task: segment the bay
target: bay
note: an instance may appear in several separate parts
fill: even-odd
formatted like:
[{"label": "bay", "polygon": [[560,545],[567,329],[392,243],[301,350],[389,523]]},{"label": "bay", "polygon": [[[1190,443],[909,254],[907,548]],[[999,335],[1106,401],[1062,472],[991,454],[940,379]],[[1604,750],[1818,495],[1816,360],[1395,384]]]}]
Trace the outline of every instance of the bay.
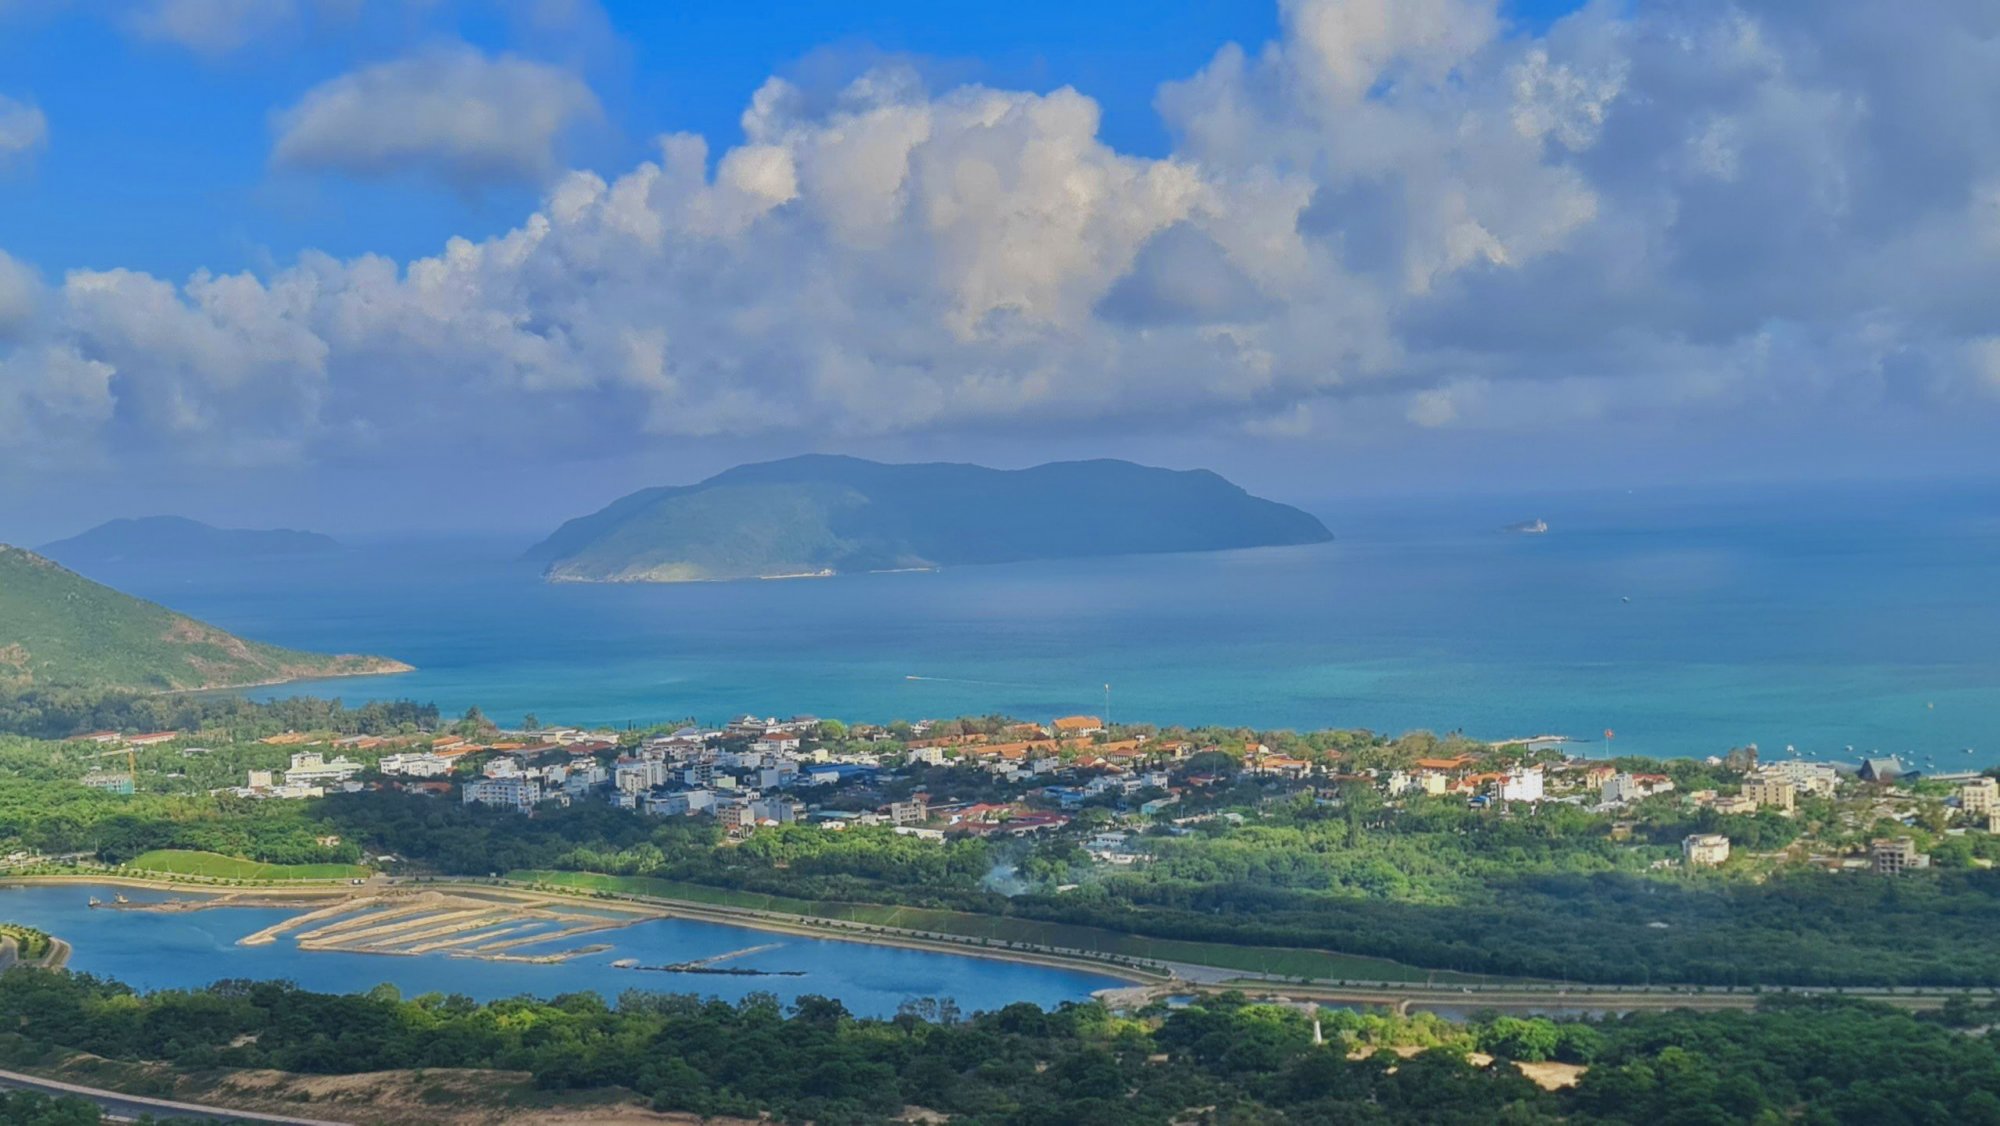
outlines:
[{"label": "bay", "polygon": [[[1938,770],[2000,764],[2000,598],[2000,490],[1984,482],[1342,501],[1311,506],[1339,537],[1329,545],[1198,554],[1061,561],[824,579],[673,585],[549,585],[518,559],[527,537],[439,538],[365,543],[324,559],[235,561],[180,569],[137,562],[96,569],[92,576],[261,640],[314,649],[387,654],[419,666],[411,675],[291,685],[276,690],[361,699],[411,697],[457,712],[475,704],[501,720],[620,725],[800,712],[869,721],[999,712],[1034,719],[1106,709],[1117,719],[1248,726],[1460,730],[1485,739],[1563,733],[1585,752],[1704,756],[1746,743],[1830,760],[1897,752]],[[1501,525],[1540,517],[1547,535],[1503,534]]]}]

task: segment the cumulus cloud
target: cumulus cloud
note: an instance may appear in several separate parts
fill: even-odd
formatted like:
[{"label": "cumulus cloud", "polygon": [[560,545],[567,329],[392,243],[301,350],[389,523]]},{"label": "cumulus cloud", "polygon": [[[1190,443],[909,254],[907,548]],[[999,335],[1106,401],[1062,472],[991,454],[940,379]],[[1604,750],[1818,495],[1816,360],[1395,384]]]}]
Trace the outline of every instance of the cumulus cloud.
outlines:
[{"label": "cumulus cloud", "polygon": [[[14,346],[14,417],[39,402],[123,452],[242,462],[376,455],[467,431],[594,449],[656,437],[763,434],[860,437],[921,430],[1118,424],[1127,432],[1215,426],[1282,441],[1324,437],[1347,424],[1542,434],[1604,418],[1811,414],[1818,404],[1863,418],[1878,403],[1940,416],[1993,409],[2000,284],[2000,38],[1978,6],[1958,0],[1739,7],[1722,3],[1589,7],[1536,36],[1505,30],[1495,0],[1285,0],[1279,39],[1251,50],[1231,45],[1157,98],[1176,143],[1162,158],[1121,153],[1100,138],[1097,103],[1077,90],[926,89],[909,70],[885,64],[829,95],[769,80],[745,108],[742,143],[718,153],[695,135],[661,137],[650,159],[614,177],[575,171],[553,178],[540,208],[510,231],[409,262],[309,254],[276,273],[166,281],[126,271],[75,272],[36,298],[49,312]],[[282,118],[278,163],[373,175],[412,168],[460,184],[546,173],[563,129],[596,108],[580,81],[535,64],[462,52],[385,64],[327,83]]]},{"label": "cumulus cloud", "polygon": [[488,57],[466,46],[373,65],[334,79],[310,90],[299,104],[277,115],[273,163],[286,168],[336,171],[366,178],[420,172],[463,189],[500,182],[543,180],[558,167],[558,145],[571,126],[600,116],[600,106],[587,85],[574,75],[550,65],[512,56]]},{"label": "cumulus cloud", "polygon": [[0,167],[31,154],[47,142],[48,127],[45,113],[35,106],[0,95]]}]

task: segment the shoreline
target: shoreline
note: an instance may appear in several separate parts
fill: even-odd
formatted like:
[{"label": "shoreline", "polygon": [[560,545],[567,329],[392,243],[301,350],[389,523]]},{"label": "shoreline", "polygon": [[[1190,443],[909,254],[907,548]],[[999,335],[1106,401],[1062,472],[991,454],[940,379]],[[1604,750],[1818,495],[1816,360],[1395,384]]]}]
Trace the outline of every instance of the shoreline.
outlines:
[{"label": "shoreline", "polygon": [[398,660],[387,658],[371,658],[397,667],[347,671],[337,671],[311,675],[282,677],[236,684],[167,689],[145,694],[153,696],[167,696],[241,692],[252,689],[333,680],[402,675],[419,671],[418,667]]}]

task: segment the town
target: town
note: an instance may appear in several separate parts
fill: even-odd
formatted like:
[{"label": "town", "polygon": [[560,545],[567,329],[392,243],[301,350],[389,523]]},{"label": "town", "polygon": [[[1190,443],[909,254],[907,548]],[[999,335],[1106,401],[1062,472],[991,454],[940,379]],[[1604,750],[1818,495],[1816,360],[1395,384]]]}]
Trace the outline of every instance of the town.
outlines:
[{"label": "town", "polygon": [[[1114,868],[1145,864],[1148,834],[1177,835],[1200,823],[1245,817],[1237,782],[1256,786],[1260,805],[1289,796],[1337,807],[1364,790],[1389,809],[1432,800],[1503,818],[1558,804],[1606,817],[1611,840],[1631,840],[1648,811],[1703,817],[1710,829],[1681,836],[1677,856],[1649,859],[1651,869],[1796,864],[1890,876],[1928,867],[1939,846],[1959,856],[1960,866],[1988,866],[1987,847],[1963,839],[2000,837],[2000,780],[1977,772],[1919,776],[1893,757],[1869,757],[1852,767],[1796,758],[1760,762],[1754,746],[1696,763],[1589,759],[1565,755],[1569,741],[1555,735],[1489,742],[1421,737],[1451,752],[1417,753],[1408,740],[1350,739],[1347,749],[1314,745],[1289,733],[1166,732],[1143,726],[1109,728],[1099,716],[1071,715],[1040,722],[968,718],[882,725],[743,714],[723,725],[637,731],[460,723],[454,731],[339,735],[286,730],[258,742],[289,754],[288,764],[248,770],[241,784],[210,791],[246,799],[295,800],[371,790],[404,791],[530,817],[549,809],[596,801],[646,817],[708,817],[736,840],[773,826],[808,825],[829,831],[880,826],[912,838],[1074,836],[1093,862]],[[93,757],[124,759],[125,770],[94,770],[79,780],[86,788],[133,794],[140,750],[172,750],[189,760],[214,753],[184,733],[96,731],[71,740],[110,748]],[[1822,833],[1745,853],[1758,818],[1793,819],[1809,805],[1821,813]],[[176,790],[186,774],[170,771],[154,784]],[[1100,811],[1073,829],[1082,810]]]}]

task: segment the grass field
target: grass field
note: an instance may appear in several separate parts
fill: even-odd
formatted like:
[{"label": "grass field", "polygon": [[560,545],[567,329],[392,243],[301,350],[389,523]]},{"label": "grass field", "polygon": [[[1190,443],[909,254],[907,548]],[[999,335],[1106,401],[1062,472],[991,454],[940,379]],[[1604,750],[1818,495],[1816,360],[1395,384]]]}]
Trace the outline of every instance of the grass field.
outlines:
[{"label": "grass field", "polygon": [[612,876],[593,873],[526,870],[509,873],[508,879],[588,890],[650,896],[713,905],[842,920],[850,922],[1112,954],[1141,959],[1183,962],[1245,971],[1328,980],[1474,982],[1494,979],[1425,969],[1379,959],[1299,948],[1242,946],[1218,943],[1153,938],[1082,926],[937,909],[806,900],[643,877]]},{"label": "grass field", "polygon": [[129,862],[128,867],[149,871],[214,878],[268,881],[349,879],[369,877],[370,869],[348,864],[307,864],[293,865],[271,864],[230,857],[211,852],[169,849],[146,852]]}]

